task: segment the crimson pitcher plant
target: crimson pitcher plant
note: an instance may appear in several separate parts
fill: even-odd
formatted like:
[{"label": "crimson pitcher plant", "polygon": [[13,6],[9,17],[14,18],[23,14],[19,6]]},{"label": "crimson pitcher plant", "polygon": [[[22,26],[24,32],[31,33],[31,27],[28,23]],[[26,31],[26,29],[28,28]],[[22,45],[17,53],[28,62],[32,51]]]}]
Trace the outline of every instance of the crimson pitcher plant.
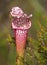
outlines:
[{"label": "crimson pitcher plant", "polygon": [[[15,40],[16,46],[16,50],[19,58],[20,57],[24,57],[24,55],[26,43],[27,38],[28,34],[28,30],[31,26],[31,21],[29,20],[31,16],[32,18],[32,14],[28,16],[28,15],[23,12],[21,8],[17,7],[14,7],[12,8],[10,13],[13,18],[12,24],[12,28],[14,31]],[[17,57],[17,64],[20,65],[21,65],[20,62],[20,61]]]}]

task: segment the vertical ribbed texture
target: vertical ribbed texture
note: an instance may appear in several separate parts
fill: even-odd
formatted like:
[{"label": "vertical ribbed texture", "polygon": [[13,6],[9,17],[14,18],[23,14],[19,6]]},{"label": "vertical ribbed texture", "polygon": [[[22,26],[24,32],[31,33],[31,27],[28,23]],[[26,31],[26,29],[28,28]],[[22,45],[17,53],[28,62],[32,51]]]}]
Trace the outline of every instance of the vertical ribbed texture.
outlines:
[{"label": "vertical ribbed texture", "polygon": [[16,46],[17,52],[19,56],[23,57],[25,48],[27,35],[27,30],[16,30],[15,33],[15,37],[16,41],[15,39],[16,43]]},{"label": "vertical ribbed texture", "polygon": [[[27,36],[27,30],[15,30],[14,33],[15,33],[15,37],[16,47],[17,55],[18,53],[17,64],[19,65],[23,64],[21,60],[19,60],[24,57],[24,55],[25,49]],[[20,57],[21,57],[22,58],[20,58]]]}]

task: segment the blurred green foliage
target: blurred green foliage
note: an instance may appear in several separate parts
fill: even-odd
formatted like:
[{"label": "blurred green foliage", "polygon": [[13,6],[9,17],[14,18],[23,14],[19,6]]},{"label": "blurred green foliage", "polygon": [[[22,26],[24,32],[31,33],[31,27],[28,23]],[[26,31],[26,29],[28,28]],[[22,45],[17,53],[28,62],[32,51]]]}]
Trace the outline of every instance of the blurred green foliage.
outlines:
[{"label": "blurred green foliage", "polygon": [[21,7],[24,11],[25,13],[30,14],[31,14],[32,12],[33,16],[31,19],[32,25],[28,33],[29,33],[28,36],[27,43],[25,51],[24,59],[22,59],[22,61],[24,64],[25,65],[47,65],[47,6],[46,8],[47,4],[47,0],[0,0],[0,65],[16,65],[16,59],[17,53],[14,51],[16,51],[15,46],[15,40],[13,36],[13,32],[11,28],[10,12],[10,11],[13,6],[17,6]]}]

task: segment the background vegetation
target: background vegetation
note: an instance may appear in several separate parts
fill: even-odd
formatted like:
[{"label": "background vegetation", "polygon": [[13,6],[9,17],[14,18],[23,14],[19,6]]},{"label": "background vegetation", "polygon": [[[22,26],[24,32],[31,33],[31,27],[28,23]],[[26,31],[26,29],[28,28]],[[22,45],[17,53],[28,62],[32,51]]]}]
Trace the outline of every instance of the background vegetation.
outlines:
[{"label": "background vegetation", "polygon": [[18,6],[22,8],[23,9],[25,13],[30,14],[31,14],[32,12],[33,16],[31,19],[32,25],[28,33],[27,46],[26,44],[25,55],[24,60],[21,61],[25,64],[23,65],[47,65],[47,0],[0,0],[0,65],[16,65],[16,57],[17,55],[15,51],[16,51],[14,41],[13,33],[11,28],[11,24],[10,15],[9,14],[11,13],[9,13],[12,7],[14,6]]}]

